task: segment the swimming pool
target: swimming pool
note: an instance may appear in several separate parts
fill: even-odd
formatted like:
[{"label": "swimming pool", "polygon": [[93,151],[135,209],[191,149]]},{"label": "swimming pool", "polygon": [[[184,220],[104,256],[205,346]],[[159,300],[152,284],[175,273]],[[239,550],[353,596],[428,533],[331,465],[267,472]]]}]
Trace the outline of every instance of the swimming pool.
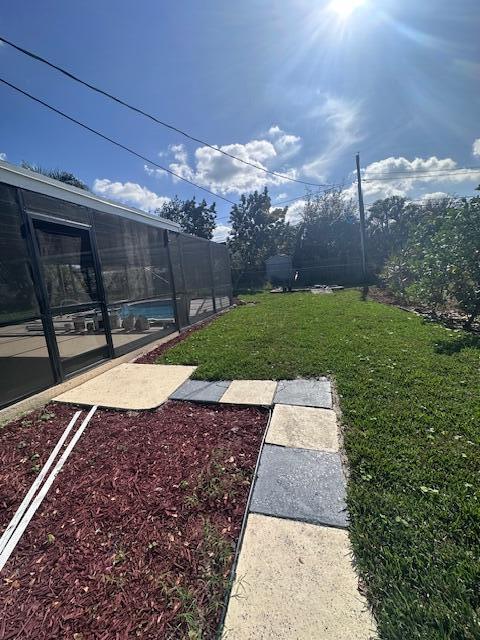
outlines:
[{"label": "swimming pool", "polygon": [[122,318],[133,315],[136,316],[144,316],[150,319],[157,319],[161,320],[174,319],[174,312],[173,305],[171,300],[160,301],[156,300],[150,301],[143,301],[132,303],[122,305],[120,312]]}]

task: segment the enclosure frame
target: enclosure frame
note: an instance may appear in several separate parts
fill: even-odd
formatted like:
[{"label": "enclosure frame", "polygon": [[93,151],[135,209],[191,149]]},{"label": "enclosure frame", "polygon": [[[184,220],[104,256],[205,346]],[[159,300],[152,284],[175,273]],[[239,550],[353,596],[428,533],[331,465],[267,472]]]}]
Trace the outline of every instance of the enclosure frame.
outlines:
[{"label": "enclosure frame", "polygon": [[[116,358],[176,331],[180,331],[218,312],[217,290],[220,290],[221,309],[231,306],[233,298],[228,253],[225,245],[184,234],[178,224],[99,197],[27,170],[0,161],[0,186],[10,198],[15,193],[16,207],[4,212],[9,223],[18,217],[25,252],[19,260],[19,266],[28,266],[29,276],[27,287],[33,306],[38,312],[32,315],[25,314],[21,303],[13,302],[7,280],[16,263],[8,254],[5,260],[5,272],[0,274],[0,284],[8,288],[5,299],[0,298],[0,360],[21,373],[23,364],[19,359],[13,365],[9,358],[24,358],[21,351],[12,355],[1,345],[29,342],[28,338],[36,337],[42,346],[33,348],[42,353],[40,365],[48,373],[46,347],[52,377],[31,385],[25,393],[9,397],[9,387],[4,391],[0,382],[0,409],[62,382],[108,359]],[[87,296],[86,301],[62,299],[60,305],[47,288],[49,283],[45,268],[45,257],[40,254],[39,230],[58,239],[59,246],[71,239],[79,241],[82,248],[72,258],[65,254],[71,262],[67,265],[62,254],[52,259],[54,278],[63,279],[63,269],[70,268],[71,279],[80,281],[80,294]],[[127,309],[129,314],[140,308],[146,316],[154,304],[168,308],[169,317],[157,321],[150,332],[128,335],[124,344],[114,344],[114,337],[123,336],[122,328],[115,335],[112,326],[112,309]],[[118,287],[126,286],[127,299],[109,298],[104,278],[112,275],[112,264],[119,260],[118,250],[132,251],[137,262],[129,263],[125,253],[124,281],[120,278]],[[88,334],[67,328],[74,325],[79,316],[89,318],[89,313],[94,316],[92,339],[93,348],[80,339]],[[68,342],[64,334],[73,331],[71,341],[78,343],[79,353],[68,357],[60,354],[61,336]],[[47,203],[55,200],[55,214],[30,206],[25,199],[27,192],[30,199],[40,196]],[[115,225],[113,247],[99,248],[99,234],[108,235],[109,225],[123,218],[125,223]],[[215,273],[214,252],[221,247],[222,275]],[[3,232],[6,243],[9,231],[3,231],[4,202],[0,200],[0,240]],[[140,285],[139,272],[143,275],[146,298],[139,298]],[[102,265],[102,251],[109,256],[109,272]],[[176,265],[172,262],[171,243],[176,240]],[[192,263],[196,250],[200,261],[198,271]],[[85,220],[69,219],[70,204],[72,217],[85,215]],[[146,263],[154,260],[159,275]],[[36,331],[29,335],[30,323],[36,323]],[[143,264],[137,261],[144,253],[149,253]],[[67,210],[67,218],[57,214],[57,210]],[[87,278],[82,261],[87,254]],[[146,246],[134,244],[136,239],[146,242]],[[198,312],[192,312],[192,303],[197,303]],[[188,261],[185,265],[186,242],[188,246]],[[25,273],[18,271],[21,282]],[[221,286],[217,288],[216,279],[220,278]],[[59,332],[58,324],[64,322],[63,328]],[[130,275],[134,284],[129,290]],[[204,273],[207,279],[198,283]]]}]

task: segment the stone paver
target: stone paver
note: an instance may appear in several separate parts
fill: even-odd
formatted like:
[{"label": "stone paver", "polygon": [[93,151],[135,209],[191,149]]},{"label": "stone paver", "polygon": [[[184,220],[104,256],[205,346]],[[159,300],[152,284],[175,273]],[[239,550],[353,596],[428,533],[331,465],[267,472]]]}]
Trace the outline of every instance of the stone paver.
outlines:
[{"label": "stone paver", "polygon": [[230,381],[215,381],[213,382],[197,380],[186,380],[170,397],[171,399],[178,400],[204,402],[218,402],[230,384]]},{"label": "stone paver", "polygon": [[278,382],[269,380],[233,380],[219,402],[223,403],[269,406],[272,404]]},{"label": "stone paver", "polygon": [[366,602],[357,589],[357,578],[350,560],[350,548],[346,531],[254,514],[250,514],[248,520],[224,627],[223,640],[369,640],[375,637],[375,625],[366,607]]},{"label": "stone paver", "polygon": [[252,512],[341,527],[347,526],[345,495],[345,481],[342,470],[339,453],[288,448],[265,444],[261,455],[259,468],[250,506]]},{"label": "stone paver", "polygon": [[330,451],[338,451],[339,446],[336,416],[335,411],[328,409],[276,404],[273,411],[272,417],[266,437],[267,443],[290,447]]},{"label": "stone paver", "polygon": [[191,366],[169,365],[157,365],[126,363],[118,366],[58,396],[53,400],[84,405],[98,405],[104,407],[123,409],[140,410],[155,408],[167,400],[171,393],[187,380],[196,368]]},{"label": "stone paver", "polygon": [[325,378],[318,380],[305,380],[301,379],[293,380],[279,380],[274,400],[275,403],[293,405],[297,405],[313,407],[332,408],[332,404],[331,387],[330,382]]}]

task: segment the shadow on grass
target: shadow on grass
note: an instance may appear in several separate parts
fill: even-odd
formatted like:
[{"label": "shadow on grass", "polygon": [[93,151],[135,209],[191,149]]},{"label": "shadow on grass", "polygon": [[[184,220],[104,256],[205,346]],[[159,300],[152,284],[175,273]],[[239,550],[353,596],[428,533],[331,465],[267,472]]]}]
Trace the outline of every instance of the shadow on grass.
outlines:
[{"label": "shadow on grass", "polygon": [[460,335],[453,340],[446,340],[435,343],[434,350],[437,353],[447,355],[452,355],[461,351],[466,348],[473,348],[480,349],[480,336],[469,334],[464,335]]}]

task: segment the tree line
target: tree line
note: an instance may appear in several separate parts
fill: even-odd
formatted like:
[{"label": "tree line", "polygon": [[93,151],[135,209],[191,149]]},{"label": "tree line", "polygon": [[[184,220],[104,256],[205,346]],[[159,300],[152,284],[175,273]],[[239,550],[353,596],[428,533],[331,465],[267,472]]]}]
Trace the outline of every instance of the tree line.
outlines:
[{"label": "tree line", "polygon": [[[398,195],[378,200],[368,207],[366,222],[366,245],[369,284],[380,283],[405,302],[427,306],[436,310],[455,307],[465,315],[465,325],[468,329],[480,314],[480,196],[465,198],[449,196],[414,203]],[[230,229],[227,241],[232,263],[234,286],[237,290],[262,287],[265,283],[265,260],[272,255],[283,252],[292,256],[298,285],[329,284],[355,285],[363,283],[360,246],[360,230],[356,202],[340,189],[319,193],[306,192],[303,206],[296,220],[288,221],[288,207],[273,207],[267,188],[240,196],[238,204],[232,206],[229,219]],[[215,227],[215,206],[208,207],[205,202],[185,201],[185,205],[176,200],[165,205],[159,213],[180,222],[185,231],[210,238]]]},{"label": "tree line", "polygon": [[[480,314],[480,196],[465,198],[449,196],[414,203],[403,197],[393,196],[378,200],[368,207],[366,221],[366,245],[369,283],[377,282],[388,288],[396,297],[410,303],[428,305],[436,310],[454,307],[466,315],[465,325],[468,329]],[[227,244],[231,258],[235,289],[262,287],[265,283],[265,260],[272,255],[284,253],[292,256],[298,285],[329,284],[355,285],[363,282],[360,247],[360,232],[356,202],[340,188],[318,193],[306,192],[302,209],[294,220],[288,220],[288,207],[274,207],[267,188],[241,196],[230,212]],[[182,200],[176,196],[155,211],[158,215],[179,223],[186,233],[212,240],[216,224],[216,205],[193,199]],[[44,174],[80,188],[87,189],[85,184],[69,172],[45,169],[23,162],[24,167]]]}]

